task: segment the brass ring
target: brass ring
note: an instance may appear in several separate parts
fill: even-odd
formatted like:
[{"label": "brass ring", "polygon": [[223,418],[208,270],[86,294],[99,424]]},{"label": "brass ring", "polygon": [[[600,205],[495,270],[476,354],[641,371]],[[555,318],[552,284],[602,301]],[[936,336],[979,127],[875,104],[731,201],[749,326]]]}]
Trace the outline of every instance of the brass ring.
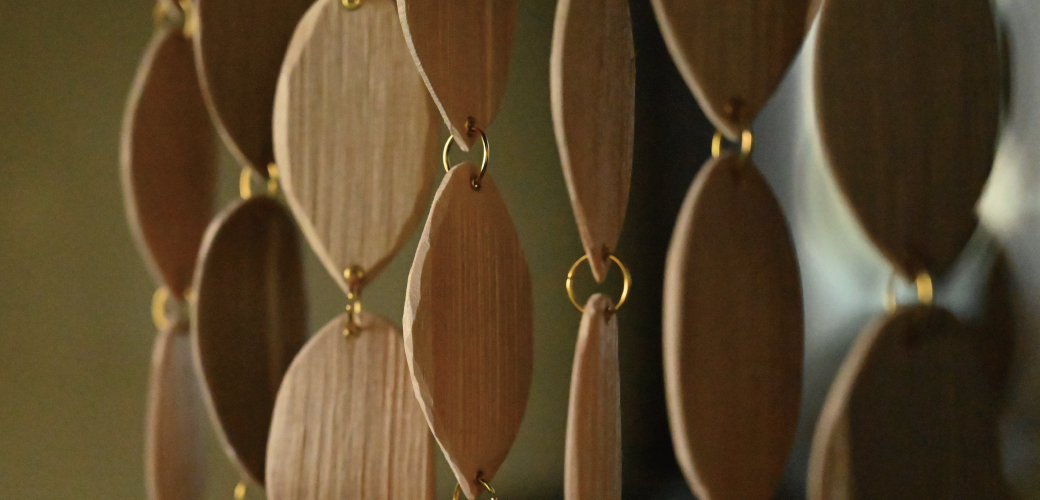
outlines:
[{"label": "brass ring", "polygon": [[[919,303],[927,306],[932,304],[934,300],[934,290],[933,281],[930,275],[927,271],[921,271],[915,277],[914,282]],[[894,288],[896,276],[894,272],[890,277],[884,299],[884,309],[891,314],[898,306]]]},{"label": "brass ring", "polygon": [[278,168],[274,162],[268,164],[267,168],[268,174],[268,178],[266,184],[268,195],[273,196],[277,195],[279,186],[280,176]]},{"label": "brass ring", "polygon": [[[615,263],[622,271],[624,280],[622,293],[618,303],[614,306],[613,311],[615,312],[620,309],[627,299],[631,282],[631,276],[629,271],[625,265],[614,255],[610,253],[609,259]],[[580,312],[584,313],[584,308],[576,300],[573,291],[573,275],[581,263],[588,260],[588,255],[586,254],[581,257],[573,264],[568,272],[565,285],[569,298],[572,303]]]},{"label": "brass ring", "polygon": [[362,4],[362,0],[341,0],[343,6],[349,10],[355,10],[359,8]]},{"label": "brass ring", "polygon": [[360,266],[355,265],[345,270],[343,274],[348,286],[348,292],[347,297],[349,302],[346,306],[346,324],[344,327],[343,334],[348,337],[361,331],[361,327],[358,323],[357,316],[361,313],[362,305],[360,300],[361,290],[365,276],[365,270]]},{"label": "brass ring", "polygon": [[[253,170],[249,167],[243,166],[239,178],[239,192],[241,199],[247,200],[253,196],[252,190]],[[278,168],[275,163],[271,163],[267,166],[268,176],[266,183],[267,194],[273,197],[277,195],[280,177]]]},{"label": "brass ring", "polygon": [[151,306],[151,314],[154,324],[158,330],[163,331],[169,327],[170,322],[166,312],[166,304],[170,296],[170,290],[165,286],[158,287],[153,295]]},{"label": "brass ring", "polygon": [[[494,488],[486,481],[482,477],[478,476],[477,481],[484,487],[487,492],[491,495],[490,500],[497,500],[497,494]],[[461,496],[461,486],[458,482],[453,494],[453,500],[459,500]]]},{"label": "brass ring", "polygon": [[[740,151],[741,157],[746,158],[752,153],[754,144],[754,136],[750,129],[745,129],[741,132]],[[721,156],[722,150],[723,135],[720,131],[716,131],[712,140],[711,151],[713,159]]]},{"label": "brass ring", "polygon": [[234,500],[244,500],[246,493],[247,489],[246,482],[242,479],[236,486],[234,490]]},{"label": "brass ring", "polygon": [[[483,157],[479,173],[476,180],[479,183],[485,173],[489,163],[490,150],[488,141],[485,133],[483,130],[474,127],[473,130],[479,132],[483,149]],[[454,141],[454,136],[449,136],[443,149],[442,158],[443,166],[446,172],[450,172],[449,154],[452,148]]]}]

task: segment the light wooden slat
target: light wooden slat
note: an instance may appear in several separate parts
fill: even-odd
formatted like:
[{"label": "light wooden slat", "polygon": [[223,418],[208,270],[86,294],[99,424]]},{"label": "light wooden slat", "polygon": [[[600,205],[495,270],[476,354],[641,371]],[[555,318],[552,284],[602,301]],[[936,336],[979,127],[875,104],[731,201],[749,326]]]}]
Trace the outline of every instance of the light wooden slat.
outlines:
[{"label": "light wooden slat", "polygon": [[565,449],[564,494],[566,500],[621,500],[621,430],[617,319],[613,311],[613,302],[606,295],[594,294],[586,303],[580,326],[571,379]]},{"label": "light wooden slat", "polygon": [[437,164],[439,145],[437,115],[401,32],[396,5],[392,0],[366,0],[357,10],[347,10],[340,0],[320,0],[303,16],[288,50],[275,99],[274,124],[275,151],[287,200],[314,252],[344,291],[348,288],[342,272],[355,265],[365,269],[365,281],[371,281],[410,237],[425,210]]},{"label": "light wooden slat", "polygon": [[416,395],[433,432],[468,499],[483,491],[475,479],[481,471],[485,480],[492,480],[512,446],[524,414],[532,376],[533,348],[532,290],[530,272],[504,201],[490,175],[485,176],[478,191],[470,186],[479,168],[466,162],[453,168],[439,186],[409,276],[403,322],[406,349]]},{"label": "light wooden slat", "polygon": [[286,49],[298,21],[312,4],[314,0],[194,0],[197,17],[197,32],[194,37],[195,57],[207,105],[225,144],[239,163],[253,167],[264,179],[268,177],[267,165],[274,161],[272,139],[272,111],[277,80]]},{"label": "light wooden slat", "polygon": [[124,116],[120,140],[120,160],[123,191],[129,225],[139,247],[154,276],[168,287],[172,295],[180,299],[190,285],[201,240],[214,209],[217,179],[216,138],[203,101],[194,65],[191,42],[183,37],[179,29],[158,31],[146,50],[133,83]]},{"label": "light wooden slat", "polygon": [[203,497],[208,465],[204,438],[204,414],[202,398],[192,366],[191,344],[187,324],[181,322],[158,334],[153,348],[146,421],[146,433],[145,474],[148,498],[152,500],[198,500]]},{"label": "light wooden slat", "polygon": [[806,30],[806,19],[809,7],[808,0],[651,0],[665,42],[677,67],[707,116],[718,129],[731,139],[736,139],[742,130],[747,127],[773,94],[801,46]]},{"label": "light wooden slat", "polygon": [[1013,498],[1002,479],[998,430],[998,394],[989,383],[980,361],[972,332],[948,312],[936,307],[911,305],[875,321],[865,329],[850,352],[830,390],[815,432],[809,468],[808,499],[920,499],[924,498],[975,499]]},{"label": "light wooden slat", "polygon": [[197,296],[192,315],[192,335],[196,372],[201,380],[209,414],[227,454],[254,481],[263,485],[267,441],[274,400],[283,376],[294,356],[304,344],[307,329],[306,302],[300,247],[295,224],[289,211],[271,197],[259,196],[227,207],[212,223],[206,234],[196,275]]},{"label": "light wooden slat", "polygon": [[466,122],[469,117],[474,117],[476,127],[486,130],[495,118],[505,93],[517,13],[517,0],[397,0],[400,17],[406,39],[429,90],[450,132],[465,151],[479,136],[467,134]]},{"label": "light wooden slat", "polygon": [[343,333],[347,318],[343,314],[322,328],[299,353],[287,372],[275,404],[267,453],[267,497],[271,500],[373,500],[400,499],[433,500],[435,469],[433,440],[413,392],[400,331],[386,319],[363,312],[356,319],[362,330],[347,337]]},{"label": "light wooden slat", "polygon": [[616,247],[625,217],[631,176],[634,131],[635,97],[635,66],[632,28],[627,0],[609,0],[583,1],[562,0],[557,3],[550,68],[550,84],[553,122],[563,170],[580,235],[595,278],[601,283],[605,278],[610,262],[607,257]]},{"label": "light wooden slat", "polygon": [[726,155],[708,162],[698,174],[681,209],[667,257],[664,294],[664,367],[669,420],[678,461],[694,493],[703,500],[738,499],[772,499],[794,439],[799,410],[803,353],[803,310],[799,272],[792,242],[779,205],[752,162]]},{"label": "light wooden slat", "polygon": [[1000,111],[1000,64],[996,27],[989,0],[920,0],[910,8],[901,0],[827,0],[821,9],[815,59],[815,101],[821,138],[836,180],[869,237],[902,274],[911,278],[924,269],[936,277],[946,270],[962,251],[977,226],[975,207],[994,161]]}]

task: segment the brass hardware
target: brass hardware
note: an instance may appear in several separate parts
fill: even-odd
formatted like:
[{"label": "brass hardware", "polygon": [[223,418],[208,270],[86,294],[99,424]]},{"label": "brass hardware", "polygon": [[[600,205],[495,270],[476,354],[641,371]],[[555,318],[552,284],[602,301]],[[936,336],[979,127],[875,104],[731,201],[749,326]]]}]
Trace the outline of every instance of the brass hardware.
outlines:
[{"label": "brass hardware", "polygon": [[[610,312],[615,312],[620,309],[627,299],[631,283],[631,276],[629,271],[625,265],[613,254],[608,254],[609,259],[615,263],[622,271],[624,280],[622,293],[620,299]],[[567,274],[565,285],[569,298],[572,303],[580,312],[584,313],[584,307],[578,303],[574,296],[573,287],[573,277],[576,270],[580,264],[588,260],[588,255],[584,254],[571,267]]]}]

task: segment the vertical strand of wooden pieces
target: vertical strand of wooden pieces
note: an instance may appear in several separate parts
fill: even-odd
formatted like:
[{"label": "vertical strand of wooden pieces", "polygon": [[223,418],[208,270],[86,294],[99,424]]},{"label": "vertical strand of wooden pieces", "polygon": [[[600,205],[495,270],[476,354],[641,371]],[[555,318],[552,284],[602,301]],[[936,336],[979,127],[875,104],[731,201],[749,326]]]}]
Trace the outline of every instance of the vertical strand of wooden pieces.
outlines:
[{"label": "vertical strand of wooden pieces", "polygon": [[586,303],[580,326],[571,379],[565,449],[564,496],[567,500],[621,500],[621,434],[617,320],[612,300],[605,295],[595,294]]},{"label": "vertical strand of wooden pieces", "polygon": [[600,282],[604,281],[610,262],[608,256],[616,247],[626,213],[631,175],[634,131],[635,67],[634,46],[628,0],[562,0],[557,4],[550,69],[550,84],[553,122],[563,170],[579,232],[595,278]]}]

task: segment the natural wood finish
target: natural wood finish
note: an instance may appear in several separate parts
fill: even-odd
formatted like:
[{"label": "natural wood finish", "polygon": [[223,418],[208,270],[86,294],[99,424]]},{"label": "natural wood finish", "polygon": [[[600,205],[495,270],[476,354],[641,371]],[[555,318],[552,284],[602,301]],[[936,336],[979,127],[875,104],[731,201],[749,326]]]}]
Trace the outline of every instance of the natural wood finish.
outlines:
[{"label": "natural wood finish", "polygon": [[479,170],[475,165],[467,163],[455,166],[443,180],[437,192],[410,271],[403,320],[405,343],[416,395],[433,432],[467,497],[472,499],[483,490],[475,480],[481,471],[485,480],[492,480],[512,446],[524,414],[532,376],[533,348],[532,290],[530,272],[507,208],[490,174],[484,176],[479,191],[469,185]]},{"label": "natural wood finish", "polygon": [[201,380],[209,414],[227,454],[257,483],[263,484],[266,446],[274,400],[283,376],[294,356],[304,344],[307,330],[306,301],[299,241],[291,213],[274,199],[258,196],[227,208],[214,220],[206,234],[196,275],[197,297],[192,318],[192,330],[196,372]]},{"label": "natural wood finish", "polygon": [[469,117],[474,117],[476,127],[487,130],[497,113],[506,89],[518,0],[397,0],[403,30],[415,61],[444,120],[459,146],[466,151],[479,136],[467,134],[466,122]]},{"label": "natural wood finish", "polygon": [[578,228],[596,280],[602,282],[606,277],[610,261],[607,257],[616,247],[627,209],[632,164],[635,104],[635,67],[632,28],[627,0],[560,0],[557,5],[550,68],[550,83],[553,122],[563,170]]},{"label": "natural wood finish", "polygon": [[288,49],[275,100],[274,123],[275,151],[286,199],[316,255],[345,292],[348,287],[342,272],[356,264],[365,269],[365,281],[371,281],[410,237],[424,212],[437,166],[439,121],[402,34],[395,2],[391,0],[366,0],[358,10],[346,10],[340,0],[319,0],[302,19]]},{"label": "natural wood finish", "polygon": [[868,326],[851,350],[828,395],[816,429],[810,461],[808,485],[810,499],[980,499],[1011,498],[1001,476],[998,425],[997,394],[987,382],[970,330],[944,309],[926,306],[915,306],[902,308]]},{"label": "natural wood finish", "polygon": [[651,0],[663,37],[675,63],[706,115],[718,129],[731,139],[736,139],[771,97],[801,46],[806,31],[805,22],[809,6],[807,0]]},{"label": "natural wood finish", "polygon": [[695,495],[704,500],[773,498],[794,439],[799,412],[804,339],[802,293],[794,248],[783,214],[768,185],[750,161],[726,155],[705,164],[695,179],[681,209],[667,257],[664,290],[664,367],[669,418],[677,459]]},{"label": "natural wood finish", "polygon": [[566,500],[621,500],[621,432],[617,318],[613,311],[613,302],[605,295],[595,294],[587,301],[580,325],[571,378],[565,449],[564,491]]},{"label": "natural wood finish", "polygon": [[375,500],[398,499],[432,500],[435,487],[435,468],[433,440],[412,389],[400,332],[384,318],[362,312],[356,319],[362,330],[347,337],[343,333],[347,318],[345,314],[333,320],[308,342],[290,366],[276,400],[267,452],[267,497],[271,500]]},{"label": "natural wood finish", "polygon": [[200,500],[204,495],[207,465],[204,436],[204,413],[202,399],[192,366],[191,344],[186,323],[179,322],[157,336],[153,349],[146,422],[146,434],[145,475],[148,498],[152,500]]},{"label": "natural wood finish", "polygon": [[935,276],[946,270],[962,251],[977,225],[975,207],[994,161],[1000,109],[1000,63],[995,23],[989,0],[920,0],[910,8],[902,0],[827,0],[820,14],[815,63],[815,100],[821,137],[836,179],[867,234],[902,273],[910,278],[923,269]]},{"label": "natural wood finish", "polygon": [[128,222],[139,248],[155,278],[166,284],[173,296],[181,298],[190,285],[201,240],[214,209],[217,178],[216,138],[203,101],[193,61],[191,42],[183,37],[179,29],[158,31],[146,50],[133,83],[124,116],[120,141],[120,156],[122,183]]},{"label": "natural wood finish", "polygon": [[286,49],[298,21],[312,4],[314,0],[195,0],[198,28],[195,38],[195,57],[208,107],[223,140],[238,162],[252,167],[264,178],[268,177],[267,165],[274,161],[272,141],[272,111],[277,80]]}]

